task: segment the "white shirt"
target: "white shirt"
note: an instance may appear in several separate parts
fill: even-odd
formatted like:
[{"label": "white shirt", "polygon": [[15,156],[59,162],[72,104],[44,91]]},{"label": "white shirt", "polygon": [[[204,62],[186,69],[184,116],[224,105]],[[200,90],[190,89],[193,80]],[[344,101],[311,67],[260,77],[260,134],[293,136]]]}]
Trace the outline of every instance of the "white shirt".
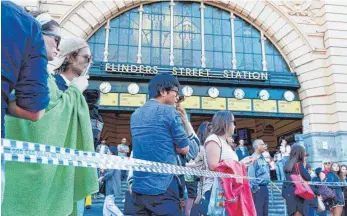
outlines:
[{"label": "white shirt", "polygon": [[72,82],[66,78],[63,74],[60,74],[66,83],[66,85],[68,85]]}]

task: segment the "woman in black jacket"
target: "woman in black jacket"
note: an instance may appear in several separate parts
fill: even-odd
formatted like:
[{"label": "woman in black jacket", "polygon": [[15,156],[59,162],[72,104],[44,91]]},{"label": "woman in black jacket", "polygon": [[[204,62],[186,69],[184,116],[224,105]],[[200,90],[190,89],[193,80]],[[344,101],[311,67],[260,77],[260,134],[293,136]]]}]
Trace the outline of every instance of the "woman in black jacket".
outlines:
[{"label": "woman in black jacket", "polygon": [[[330,212],[331,210],[331,216],[341,216],[342,214],[344,204],[344,198],[342,190],[342,188],[344,187],[331,185],[329,187],[335,190],[337,203],[331,207]],[[337,173],[340,171],[340,165],[336,162],[332,164],[331,171],[328,173],[326,182],[342,182]]]},{"label": "woman in black jacket", "polygon": [[[304,180],[309,181],[311,180],[311,176],[305,168],[304,164],[305,156],[305,149],[301,144],[296,144],[292,146],[290,154],[289,159],[285,166],[285,175],[287,181],[292,181],[290,176],[293,174],[297,174],[296,165],[298,165],[299,170],[300,174]],[[304,216],[304,207],[305,199],[295,195],[295,184],[290,182],[284,182],[282,190],[282,196],[286,199],[287,211],[289,216]]]}]

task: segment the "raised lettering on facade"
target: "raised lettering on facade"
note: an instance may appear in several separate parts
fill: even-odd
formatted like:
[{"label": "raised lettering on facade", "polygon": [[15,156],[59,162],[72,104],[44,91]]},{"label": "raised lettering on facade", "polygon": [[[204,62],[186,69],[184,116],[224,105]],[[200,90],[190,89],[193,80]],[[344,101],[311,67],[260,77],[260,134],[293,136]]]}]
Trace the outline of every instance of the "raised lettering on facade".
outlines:
[{"label": "raised lettering on facade", "polygon": [[142,74],[146,74],[153,75],[158,74],[159,70],[163,70],[167,71],[176,76],[193,77],[210,78],[231,79],[254,80],[268,80],[268,72],[261,72],[239,71],[235,70],[213,71],[211,69],[201,68],[186,68],[182,67],[160,68],[157,66],[139,65],[117,64],[109,63],[105,63],[105,71],[109,73],[119,73]]}]

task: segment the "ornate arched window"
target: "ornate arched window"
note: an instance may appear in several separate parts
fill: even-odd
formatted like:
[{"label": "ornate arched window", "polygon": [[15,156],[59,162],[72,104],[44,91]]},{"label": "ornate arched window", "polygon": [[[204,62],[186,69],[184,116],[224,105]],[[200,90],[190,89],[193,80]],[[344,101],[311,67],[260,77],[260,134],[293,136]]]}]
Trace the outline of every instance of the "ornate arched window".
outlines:
[{"label": "ornate arched window", "polygon": [[[252,71],[289,72],[289,68],[282,56],[269,40],[262,40],[260,31],[244,20],[223,9],[194,2],[175,2],[174,7],[168,2],[153,3],[144,5],[141,11],[138,7],[128,11],[110,20],[110,28],[108,40],[108,53],[107,58],[109,62],[134,64],[139,63],[138,54],[142,54],[140,60],[141,64],[161,66],[194,67],[205,67],[215,69],[232,69]],[[106,35],[105,25],[88,39],[93,54],[94,62],[100,62],[104,60],[104,54]],[[141,48],[139,52],[139,34],[141,28]],[[171,48],[171,27],[173,31],[173,44]],[[175,58],[170,62],[170,54]],[[173,7],[173,15],[171,13],[171,7]],[[235,64],[233,68],[233,59]]]}]

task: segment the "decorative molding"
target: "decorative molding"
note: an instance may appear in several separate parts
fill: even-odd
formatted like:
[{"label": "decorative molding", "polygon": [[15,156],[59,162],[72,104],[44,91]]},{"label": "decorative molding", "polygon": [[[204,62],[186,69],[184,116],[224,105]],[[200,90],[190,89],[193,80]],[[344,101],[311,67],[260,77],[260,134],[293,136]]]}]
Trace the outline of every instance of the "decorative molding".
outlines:
[{"label": "decorative molding", "polygon": [[307,16],[311,17],[313,14],[310,7],[311,7],[312,1],[302,0],[293,0],[287,1],[289,0],[282,0],[282,2],[286,7],[288,10],[288,14],[292,16]]},{"label": "decorative molding", "polygon": [[266,58],[265,47],[265,43],[266,37],[264,35],[263,31],[261,31],[261,40],[262,56],[262,61],[263,71],[267,71],[267,65]]},{"label": "decorative molding", "polygon": [[235,17],[233,13],[234,12],[230,12],[231,26],[231,30],[232,46],[232,69],[237,69],[237,63],[236,54],[235,37],[235,27],[234,25]]},{"label": "decorative molding", "polygon": [[143,11],[144,13],[143,5],[141,4],[138,11],[139,11],[139,23],[138,44],[137,62],[139,64],[143,63],[142,62],[142,31],[143,23],[142,25],[143,19]]},{"label": "decorative molding", "polygon": [[174,66],[174,7],[175,3],[174,5],[174,0],[171,0],[170,5],[170,44],[171,42],[170,47],[170,66]]},{"label": "decorative molding", "polygon": [[203,2],[202,1],[200,6],[201,16],[201,42],[202,47],[201,62],[201,67],[204,68],[206,67],[205,49],[205,39],[204,34],[205,36],[204,21],[204,11],[205,7]]},{"label": "decorative molding", "polygon": [[104,55],[104,62],[107,62],[108,60],[108,53],[109,55],[108,50],[109,39],[110,25],[110,19],[108,19],[107,22],[105,29],[106,33],[105,36],[105,40]]}]

